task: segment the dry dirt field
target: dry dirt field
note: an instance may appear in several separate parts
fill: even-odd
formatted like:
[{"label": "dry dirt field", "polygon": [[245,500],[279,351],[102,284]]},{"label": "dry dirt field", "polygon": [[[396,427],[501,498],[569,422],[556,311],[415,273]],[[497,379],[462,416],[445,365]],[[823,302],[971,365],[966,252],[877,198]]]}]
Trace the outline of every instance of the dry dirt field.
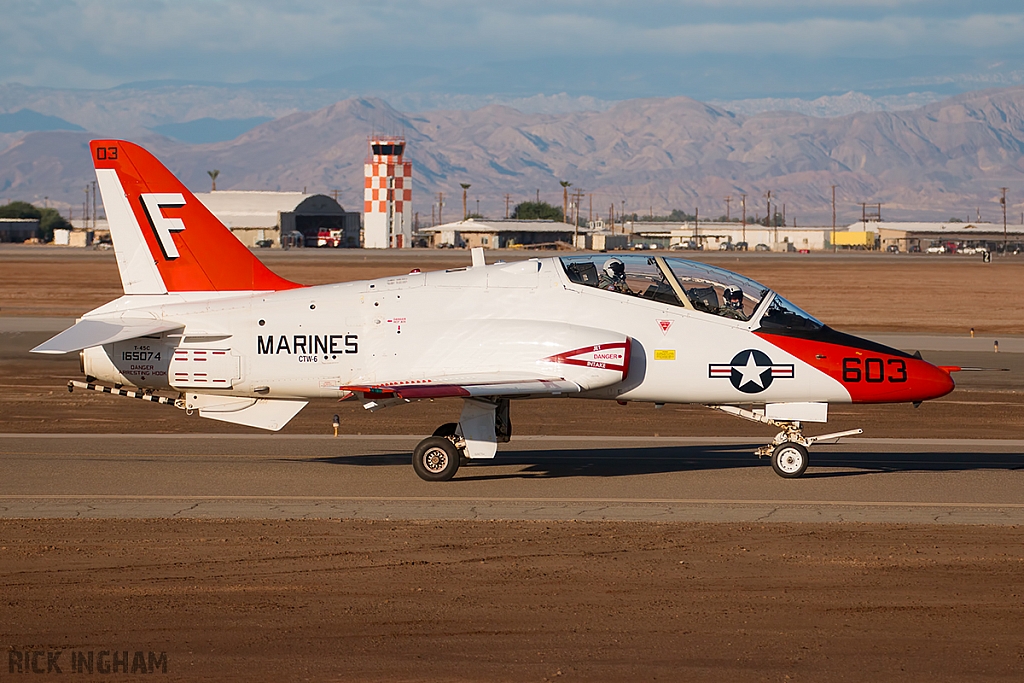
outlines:
[{"label": "dry dirt field", "polygon": [[779,525],[492,522],[488,523],[411,523],[332,521],[46,521],[0,520],[0,577],[5,597],[0,639],[13,650],[61,651],[66,673],[72,651],[124,650],[167,653],[167,674],[157,680],[278,681],[287,680],[402,681],[1020,681],[1024,673],[1020,620],[1024,580],[1024,534],[1019,528],[862,525]]},{"label": "dry dirt field", "polygon": [[[778,524],[774,525],[622,523],[277,521],[229,520],[6,520],[0,520],[0,643],[13,652],[60,650],[65,674],[73,651],[167,652],[167,680],[524,681],[588,680],[829,681],[1024,681],[1024,644],[1020,628],[1024,595],[1024,533],[1015,527]],[[1024,260],[999,258],[993,263],[942,257],[767,257],[712,255],[707,260],[757,278],[839,329],[1024,335],[1024,319],[1017,298]],[[77,358],[30,358],[26,350],[49,334],[0,334],[0,432],[231,432],[245,428],[187,417],[172,408],[64,390],[67,379],[78,377]],[[0,316],[76,316],[121,294],[112,253],[0,249]],[[835,407],[828,428],[864,427],[869,436],[1020,437],[1024,432],[1024,395],[1015,387],[978,385],[921,406]],[[766,429],[694,407],[653,407],[564,400],[527,402],[514,408],[518,434],[760,435]],[[467,264],[465,251],[395,255],[260,253],[283,276],[313,284]],[[422,403],[369,416],[356,402],[313,402],[286,430],[326,434],[332,413],[341,413],[343,430],[352,433],[425,433],[458,415],[457,402]]]}]

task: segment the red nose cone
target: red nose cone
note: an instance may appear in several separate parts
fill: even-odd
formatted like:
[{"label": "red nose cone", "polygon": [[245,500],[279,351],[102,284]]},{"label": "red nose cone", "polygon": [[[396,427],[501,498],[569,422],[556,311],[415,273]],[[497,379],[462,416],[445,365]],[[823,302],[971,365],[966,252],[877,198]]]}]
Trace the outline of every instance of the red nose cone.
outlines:
[{"label": "red nose cone", "polygon": [[885,403],[918,402],[941,397],[951,392],[955,385],[949,372],[928,362],[888,347],[829,330],[829,341],[760,333],[761,337],[832,377],[843,385],[854,403]]}]

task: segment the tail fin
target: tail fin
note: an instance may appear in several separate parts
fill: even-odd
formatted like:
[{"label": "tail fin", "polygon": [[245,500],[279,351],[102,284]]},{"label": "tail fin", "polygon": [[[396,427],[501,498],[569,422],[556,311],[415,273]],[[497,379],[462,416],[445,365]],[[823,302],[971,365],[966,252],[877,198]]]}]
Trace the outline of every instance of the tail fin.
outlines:
[{"label": "tail fin", "polygon": [[296,288],[301,286],[278,276],[268,269],[172,174],[151,154],[138,145],[118,140],[94,140],[90,145],[99,186],[107,216],[125,294],[156,294],[191,291],[272,291]]}]

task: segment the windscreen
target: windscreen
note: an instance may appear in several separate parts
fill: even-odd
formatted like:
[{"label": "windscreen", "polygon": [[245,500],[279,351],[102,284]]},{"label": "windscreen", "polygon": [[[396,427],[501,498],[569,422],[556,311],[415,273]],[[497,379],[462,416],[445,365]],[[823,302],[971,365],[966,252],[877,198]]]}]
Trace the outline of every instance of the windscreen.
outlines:
[{"label": "windscreen", "polygon": [[[631,255],[579,255],[560,258],[570,280],[576,283],[742,321],[749,320],[770,290],[763,285],[730,271],[700,263],[680,259]],[[679,295],[687,297],[685,303]]]},{"label": "windscreen", "polygon": [[763,285],[736,273],[702,263],[682,259],[670,258],[665,260],[672,272],[696,310],[734,319],[745,321],[750,319],[763,299],[769,294],[770,290]]},{"label": "windscreen", "polygon": [[824,325],[812,316],[780,296],[776,296],[760,320],[760,327],[766,331],[812,332],[822,329]]}]

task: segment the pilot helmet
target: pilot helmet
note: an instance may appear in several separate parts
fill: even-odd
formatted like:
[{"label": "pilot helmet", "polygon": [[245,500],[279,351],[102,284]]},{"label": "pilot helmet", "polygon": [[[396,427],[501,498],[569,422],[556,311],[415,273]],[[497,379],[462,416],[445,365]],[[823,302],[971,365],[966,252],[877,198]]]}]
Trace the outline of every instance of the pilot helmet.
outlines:
[{"label": "pilot helmet", "polygon": [[603,265],[603,269],[608,276],[614,279],[618,279],[624,277],[625,268],[623,263],[620,259],[614,258],[609,258]]},{"label": "pilot helmet", "polygon": [[738,310],[743,308],[743,293],[741,289],[734,285],[729,285],[724,291],[724,299],[727,307]]}]

